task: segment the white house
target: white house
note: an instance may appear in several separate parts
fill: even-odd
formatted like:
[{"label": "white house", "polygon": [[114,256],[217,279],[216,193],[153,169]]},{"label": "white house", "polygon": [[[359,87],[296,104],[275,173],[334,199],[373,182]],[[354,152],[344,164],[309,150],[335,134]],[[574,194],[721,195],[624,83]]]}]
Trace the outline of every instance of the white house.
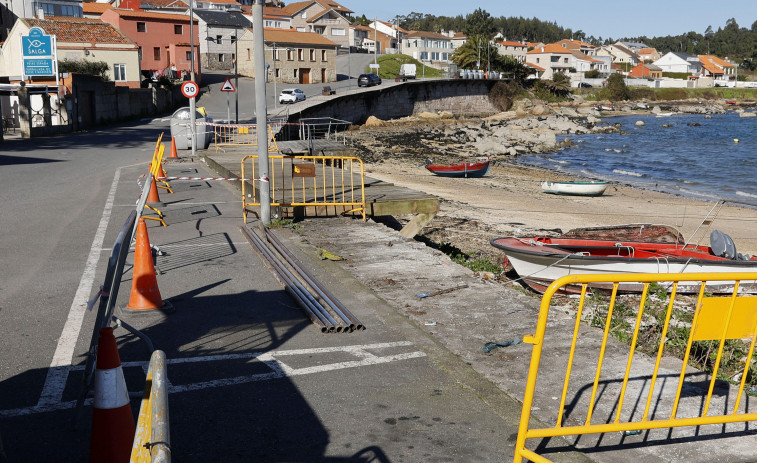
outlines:
[{"label": "white house", "polygon": [[680,52],[669,52],[653,63],[656,66],[662,69],[663,72],[670,73],[686,73],[692,75],[700,75],[702,67],[699,57]]}]

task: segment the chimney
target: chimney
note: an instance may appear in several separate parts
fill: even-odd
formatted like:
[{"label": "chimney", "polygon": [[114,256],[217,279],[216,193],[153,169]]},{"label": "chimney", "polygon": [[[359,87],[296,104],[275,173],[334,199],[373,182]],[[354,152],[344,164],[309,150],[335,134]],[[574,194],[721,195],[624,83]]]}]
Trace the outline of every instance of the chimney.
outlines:
[{"label": "chimney", "polygon": [[37,15],[38,19],[45,19],[45,16],[44,9],[40,7],[39,9],[38,7],[38,13]]}]

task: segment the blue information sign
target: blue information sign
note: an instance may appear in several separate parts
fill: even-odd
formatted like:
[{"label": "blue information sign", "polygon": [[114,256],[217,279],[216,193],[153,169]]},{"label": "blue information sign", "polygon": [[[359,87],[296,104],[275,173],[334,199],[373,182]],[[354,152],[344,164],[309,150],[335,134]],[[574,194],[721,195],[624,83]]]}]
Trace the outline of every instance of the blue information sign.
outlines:
[{"label": "blue information sign", "polygon": [[47,76],[54,75],[53,66],[53,58],[24,58],[24,74],[28,76]]},{"label": "blue information sign", "polygon": [[31,28],[28,36],[22,36],[22,53],[24,57],[47,56],[52,56],[52,43],[51,36],[45,34],[41,28],[36,27]]},{"label": "blue information sign", "polygon": [[29,76],[48,76],[55,75],[54,59],[54,52],[52,44],[52,37],[48,35],[39,27],[32,27],[29,32],[29,36],[21,36],[22,48],[22,54],[24,71],[24,75]]}]

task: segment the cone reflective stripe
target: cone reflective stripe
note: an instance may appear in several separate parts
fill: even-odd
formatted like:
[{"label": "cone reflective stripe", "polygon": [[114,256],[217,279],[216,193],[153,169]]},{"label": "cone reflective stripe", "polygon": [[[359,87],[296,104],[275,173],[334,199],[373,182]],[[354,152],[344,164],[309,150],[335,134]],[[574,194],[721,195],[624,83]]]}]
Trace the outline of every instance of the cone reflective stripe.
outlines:
[{"label": "cone reflective stripe", "polygon": [[143,311],[162,308],[165,304],[162,299],[158,285],[152,255],[146,224],[144,218],[140,218],[137,226],[136,241],[134,257],[134,265],[131,294],[126,310],[133,311]]},{"label": "cone reflective stripe", "polygon": [[171,139],[171,147],[170,151],[169,158],[178,158],[177,149],[176,151],[175,137],[172,136]]},{"label": "cone reflective stripe", "polygon": [[98,344],[98,355],[94,380],[94,408],[93,413],[89,463],[124,463],[129,462],[134,434],[136,429],[122,368],[112,327],[101,328]]}]

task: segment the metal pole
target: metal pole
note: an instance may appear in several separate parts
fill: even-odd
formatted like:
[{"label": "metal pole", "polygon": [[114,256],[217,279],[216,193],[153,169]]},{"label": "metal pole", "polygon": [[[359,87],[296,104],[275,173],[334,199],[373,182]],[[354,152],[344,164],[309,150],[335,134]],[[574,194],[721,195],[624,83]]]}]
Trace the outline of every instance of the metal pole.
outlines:
[{"label": "metal pole", "polygon": [[266,87],[265,46],[263,23],[263,7],[266,0],[254,0],[252,11],[253,15],[254,68],[255,82],[256,120],[258,143],[258,164],[259,178],[258,183],[260,194],[261,222],[265,225],[269,225],[271,221],[269,172],[268,147],[267,116]]},{"label": "metal pole", "polygon": [[[193,6],[194,0],[189,0],[190,12],[189,18],[190,22],[190,64],[191,68],[190,73],[190,80],[196,83],[195,76],[195,60],[194,47]],[[190,128],[189,132],[191,139],[191,149],[192,157],[195,157],[197,148],[195,130],[196,132],[196,97],[192,97],[190,100]]]},{"label": "metal pole", "polygon": [[238,51],[239,31],[238,26],[235,30],[235,53],[234,64],[235,86],[235,123],[238,124],[239,122],[239,101],[238,94],[239,96],[238,73]]},{"label": "metal pole", "polygon": [[377,20],[378,19],[374,18],[374,64],[377,64],[377,52],[378,48],[377,31]]},{"label": "metal pole", "polygon": [[277,89],[276,72],[276,65],[277,53],[276,44],[277,43],[273,42],[273,54],[272,58],[273,66],[273,73],[274,95],[274,108],[277,109],[278,97]]}]

